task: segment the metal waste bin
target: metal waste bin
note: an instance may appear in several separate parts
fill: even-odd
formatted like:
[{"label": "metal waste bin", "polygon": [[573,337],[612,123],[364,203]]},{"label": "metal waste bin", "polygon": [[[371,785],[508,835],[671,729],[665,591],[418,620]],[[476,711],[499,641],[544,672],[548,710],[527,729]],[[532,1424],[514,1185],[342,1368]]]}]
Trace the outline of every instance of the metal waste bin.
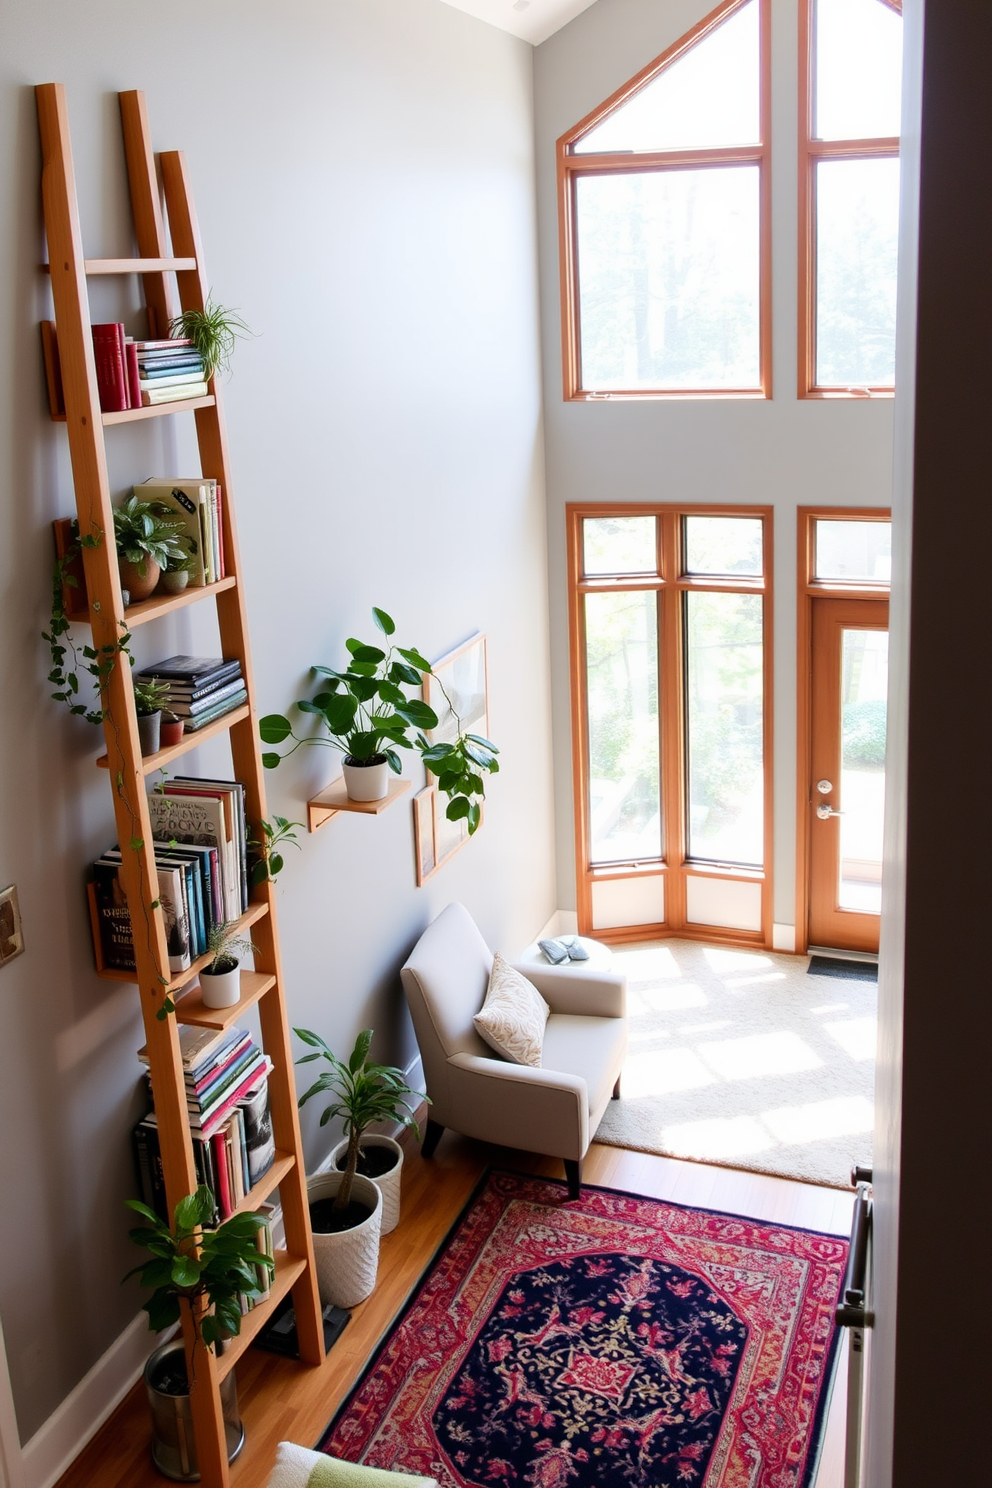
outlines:
[{"label": "metal waste bin", "polygon": [[[170,1479],[185,1482],[199,1481],[200,1475],[198,1466],[186,1372],[185,1349],[182,1339],[176,1339],[155,1350],[145,1365],[144,1380],[153,1422],[152,1457],[156,1469]],[[241,1452],[245,1439],[245,1431],[239,1415],[235,1375],[233,1368],[220,1384],[220,1394],[229,1462],[233,1462]]]}]

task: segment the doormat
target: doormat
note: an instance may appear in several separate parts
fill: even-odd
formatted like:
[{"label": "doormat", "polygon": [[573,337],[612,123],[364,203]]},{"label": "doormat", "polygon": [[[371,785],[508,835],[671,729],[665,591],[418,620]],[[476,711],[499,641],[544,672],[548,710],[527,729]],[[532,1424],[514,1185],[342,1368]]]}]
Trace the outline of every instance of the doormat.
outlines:
[{"label": "doormat", "polygon": [[807,971],[811,974],[842,979],[851,979],[878,983],[878,964],[817,955],[812,955]]},{"label": "doormat", "polygon": [[347,1461],[433,1477],[445,1488],[604,1488],[809,1488],[815,1471],[838,1340],[832,1318],[847,1258],[847,1239],[588,1186],[574,1203],[561,1182],[497,1171],[487,1173],[318,1447]]}]

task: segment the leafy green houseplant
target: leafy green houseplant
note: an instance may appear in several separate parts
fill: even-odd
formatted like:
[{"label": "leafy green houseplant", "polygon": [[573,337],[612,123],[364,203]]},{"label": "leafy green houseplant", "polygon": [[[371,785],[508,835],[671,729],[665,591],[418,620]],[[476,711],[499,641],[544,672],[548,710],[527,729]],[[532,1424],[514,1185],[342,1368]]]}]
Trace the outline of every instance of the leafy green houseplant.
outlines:
[{"label": "leafy green houseplant", "polygon": [[144,1305],[152,1331],[159,1332],[180,1320],[182,1304],[189,1305],[196,1333],[208,1349],[221,1339],[239,1334],[241,1325],[241,1296],[254,1300],[263,1294],[259,1282],[259,1266],[273,1272],[273,1261],[257,1249],[257,1231],[263,1222],[256,1214],[237,1214],[214,1229],[209,1227],[215,1211],[214,1195],[202,1184],[176,1206],[172,1229],[152,1210],[138,1200],[125,1201],[146,1223],[129,1231],[130,1240],[149,1251],[152,1258],[127,1273],[124,1280],[138,1274],[142,1285],[154,1289],[151,1297]]},{"label": "leafy green houseplant", "polygon": [[122,588],[127,590],[132,603],[149,597],[157,585],[162,571],[170,561],[184,559],[187,555],[177,535],[182,524],[168,518],[168,508],[157,502],[144,502],[132,494],[121,506],[114,509],[114,530]]},{"label": "leafy green houseplant", "polygon": [[[394,646],[388,639],[395,633],[395,623],[384,610],[373,608],[374,621],[387,642],[386,648],[350,638],[345,643],[351,659],[343,670],[315,664],[311,671],[323,680],[316,695],[296,702],[296,711],[320,721],[320,734],[297,736],[288,718],[274,713],[260,720],[260,736],[267,745],[294,741],[283,756],[273,751],[263,753],[263,765],[272,769],[302,745],[321,744],[339,749],[344,756],[349,794],[353,794],[353,778],[372,765],[403,773],[399,749],[418,749],[424,763],[437,778],[439,789],[450,798],[445,813],[450,820],[465,819],[470,836],[480,824],[485,774],[498,772],[497,749],[488,739],[462,731],[458,717],[430,662],[417,649]],[[425,674],[434,678],[456,721],[456,741],[431,744],[422,730],[438,727],[438,714],[425,702],[409,695],[408,689],[422,687]],[[358,799],[378,799],[385,794],[385,781],[377,795],[362,795]]]},{"label": "leafy green houseplant", "polygon": [[275,880],[284,867],[284,859],[280,850],[285,845],[290,844],[299,849],[300,845],[296,837],[296,828],[302,828],[303,823],[290,821],[279,815],[274,815],[273,823],[263,820],[259,822],[261,836],[257,838],[252,835],[247,844],[254,854],[251,872],[252,885]]},{"label": "leafy green houseplant", "polygon": [[142,755],[146,756],[156,752],[160,746],[160,729],[163,706],[169,697],[169,689],[167,684],[157,679],[149,679],[134,681],[134,695],[138,724],[138,730]]},{"label": "leafy green houseplant", "polygon": [[204,377],[208,379],[219,370],[228,370],[236,339],[252,333],[235,310],[217,304],[210,296],[202,310],[187,309],[170,322],[170,336],[189,339],[204,361]]}]

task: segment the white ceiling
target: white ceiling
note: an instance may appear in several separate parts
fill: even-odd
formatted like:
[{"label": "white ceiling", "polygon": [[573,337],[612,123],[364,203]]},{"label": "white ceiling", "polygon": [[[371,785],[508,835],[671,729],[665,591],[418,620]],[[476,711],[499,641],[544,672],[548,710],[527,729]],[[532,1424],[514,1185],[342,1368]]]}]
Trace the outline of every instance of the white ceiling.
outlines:
[{"label": "white ceiling", "polygon": [[596,0],[443,0],[448,4],[510,33],[535,45],[539,44],[593,4]]}]

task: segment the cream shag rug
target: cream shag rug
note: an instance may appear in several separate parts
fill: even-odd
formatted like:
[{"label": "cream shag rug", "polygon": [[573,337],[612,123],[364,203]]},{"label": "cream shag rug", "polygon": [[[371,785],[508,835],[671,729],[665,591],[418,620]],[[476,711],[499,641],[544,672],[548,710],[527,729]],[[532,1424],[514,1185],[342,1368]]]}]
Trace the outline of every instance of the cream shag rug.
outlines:
[{"label": "cream shag rug", "polygon": [[808,958],[732,949],[675,939],[616,950],[614,964],[628,976],[629,1049],[619,1102],[610,1102],[595,1139],[609,1145],[847,1188],[853,1163],[871,1164],[877,984],[871,982],[807,974]]}]

